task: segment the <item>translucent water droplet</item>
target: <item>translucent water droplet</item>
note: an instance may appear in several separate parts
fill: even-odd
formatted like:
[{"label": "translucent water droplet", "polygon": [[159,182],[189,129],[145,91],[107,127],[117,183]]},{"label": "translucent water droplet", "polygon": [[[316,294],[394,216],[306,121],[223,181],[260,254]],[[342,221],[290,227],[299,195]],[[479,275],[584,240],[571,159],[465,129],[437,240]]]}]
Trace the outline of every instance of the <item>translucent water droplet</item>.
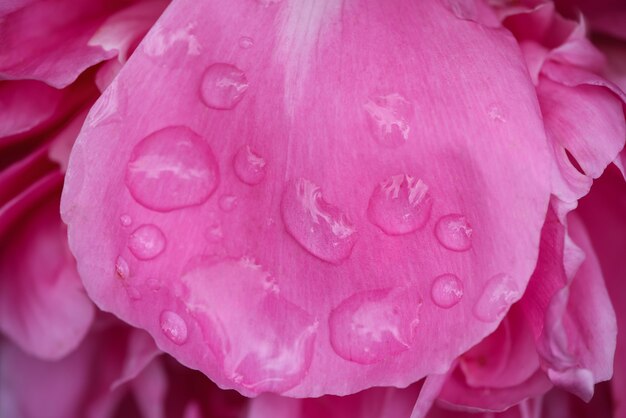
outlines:
[{"label": "translucent water droplet", "polygon": [[148,209],[165,212],[205,203],[217,187],[219,180],[218,166],[211,148],[201,136],[185,126],[172,126],[157,131],[149,135],[137,144],[133,150],[126,172],[125,182],[133,198]]},{"label": "translucent water droplet", "polygon": [[236,385],[258,393],[267,391],[279,393],[297,385],[305,376],[311,362],[318,323],[302,308],[284,298],[279,290],[278,281],[260,265],[250,258],[225,259],[200,265],[185,274],[182,279],[189,291],[187,304],[202,330],[204,338],[224,372]]},{"label": "translucent water droplet", "polygon": [[181,316],[174,312],[165,309],[160,316],[160,323],[161,329],[165,336],[171,340],[174,344],[181,345],[187,341],[188,333],[187,324]]},{"label": "translucent water droplet", "polygon": [[396,92],[385,96],[379,96],[368,100],[363,106],[368,116],[368,125],[373,136],[378,143],[386,147],[395,148],[404,144],[409,138],[411,128],[410,123],[413,117],[413,108],[412,103]]},{"label": "translucent water droplet", "polygon": [[450,214],[444,216],[439,219],[435,227],[435,234],[441,245],[450,250],[462,252],[470,249],[472,245],[472,236],[473,230],[466,217],[460,214]]},{"label": "translucent water droplet", "polygon": [[131,225],[132,224],[132,220],[131,216],[127,214],[123,214],[120,218],[120,223],[121,221],[122,226],[126,227]]},{"label": "translucent water droplet", "polygon": [[139,226],[130,236],[128,242],[128,246],[130,250],[138,259],[145,260],[149,260],[154,258],[161,254],[165,250],[166,244],[166,239],[162,231],[155,225],[148,224]]},{"label": "translucent water droplet", "polygon": [[343,211],[324,200],[321,190],[318,186],[306,179],[300,178],[295,181],[289,183],[285,190],[281,203],[281,214],[287,230],[294,239],[304,248],[312,254],[325,261],[338,264],[350,256],[352,249],[356,242],[358,235],[355,228]]},{"label": "translucent water droplet", "polygon": [[250,146],[246,145],[239,149],[233,160],[233,165],[235,173],[240,180],[245,183],[251,185],[259,184],[264,178],[266,173],[266,161],[260,156],[251,150]]},{"label": "translucent water droplet", "polygon": [[463,285],[460,279],[456,276],[452,274],[445,274],[437,277],[434,281],[431,288],[431,297],[434,303],[441,308],[447,309],[456,305],[463,297]]},{"label": "translucent water droplet", "polygon": [[498,274],[489,279],[485,285],[479,298],[474,306],[473,312],[478,319],[485,322],[493,322],[502,318],[506,313],[511,305],[521,297],[521,293],[514,279],[506,274]]},{"label": "translucent water droplet", "polygon": [[115,273],[117,277],[123,280],[128,278],[129,276],[129,266],[126,260],[121,256],[120,256],[116,259],[115,266]]},{"label": "translucent water droplet", "polygon": [[201,87],[201,96],[205,105],[213,109],[226,110],[234,108],[242,99],[248,87],[248,83],[246,75],[243,71],[232,65],[223,63],[215,63],[207,68],[202,78]]},{"label": "translucent water droplet", "polygon": [[238,43],[239,47],[243,49],[247,49],[251,48],[254,44],[254,40],[251,37],[243,36],[241,38],[240,36]]},{"label": "translucent water droplet", "polygon": [[131,286],[127,286],[126,289],[128,295],[131,300],[136,301],[141,299],[142,297],[141,293],[139,291],[136,287]]},{"label": "translucent water droplet", "polygon": [[331,313],[329,320],[329,325],[331,346],[337,354],[346,360],[362,364],[373,364],[405,351],[410,348],[415,336],[415,329],[419,322],[419,312],[422,300],[418,291],[413,288],[397,288],[366,291],[358,293],[342,301]]},{"label": "translucent water droplet", "polygon": [[220,208],[221,209],[226,212],[230,212],[231,211],[236,207],[237,203],[237,199],[235,196],[231,195],[224,195],[222,196],[221,196],[218,203]]},{"label": "translucent water droplet", "polygon": [[463,20],[474,21],[478,20],[478,11],[475,4],[474,0],[446,0],[447,5],[449,10],[458,18]]},{"label": "translucent water droplet", "polygon": [[370,221],[376,225],[387,234],[398,235],[411,233],[423,227],[429,219],[432,205],[432,199],[428,191],[429,187],[420,179],[406,175],[395,175],[380,183],[374,190],[369,201],[368,214]]},{"label": "translucent water droplet", "polygon": [[497,122],[506,122],[503,111],[500,106],[496,105],[497,104],[493,104],[489,106],[488,110],[488,114],[491,119]]},{"label": "translucent water droplet", "polygon": [[223,231],[221,223],[217,220],[213,219],[208,222],[208,225],[205,231],[205,236],[209,241],[214,242],[219,242],[223,237]]}]

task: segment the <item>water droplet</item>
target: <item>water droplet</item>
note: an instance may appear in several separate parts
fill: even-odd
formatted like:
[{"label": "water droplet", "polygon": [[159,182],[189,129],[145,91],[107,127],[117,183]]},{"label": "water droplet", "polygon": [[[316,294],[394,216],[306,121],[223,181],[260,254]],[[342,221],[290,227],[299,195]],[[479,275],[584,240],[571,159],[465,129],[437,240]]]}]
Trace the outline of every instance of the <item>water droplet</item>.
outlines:
[{"label": "water droplet", "polygon": [[149,135],[136,145],[127,168],[125,181],[130,193],[137,202],[150,209],[165,212],[202,204],[208,199],[217,187],[219,180],[218,166],[212,150],[202,137],[187,127],[181,126],[172,126],[157,131]]},{"label": "water droplet", "polygon": [[139,226],[130,236],[128,242],[128,246],[130,250],[138,259],[145,260],[149,260],[154,258],[161,254],[164,250],[166,245],[166,239],[162,231],[157,226],[150,224]]},{"label": "water droplet", "polygon": [[174,344],[181,345],[186,342],[188,334],[187,325],[183,318],[182,318],[176,313],[165,309],[160,316],[160,323],[161,329],[165,336],[171,340]]},{"label": "water droplet", "polygon": [[415,336],[415,328],[419,322],[419,311],[422,301],[420,294],[415,288],[396,288],[366,291],[355,294],[341,302],[331,313],[329,320],[330,340],[334,351],[344,359],[361,364],[373,364],[405,351],[410,348]]},{"label": "water droplet", "polygon": [[219,242],[223,237],[223,231],[221,223],[217,220],[214,219],[209,221],[208,225],[205,231],[205,236],[209,241],[214,242]]},{"label": "water droplet", "polygon": [[452,274],[444,274],[437,277],[434,281],[431,288],[431,297],[434,303],[438,306],[445,309],[451,308],[461,300],[463,296],[463,285],[460,279],[456,276]]},{"label": "water droplet", "polygon": [[261,266],[249,258],[236,259],[225,259],[200,265],[185,274],[182,279],[189,291],[187,304],[202,330],[209,347],[223,367],[224,373],[238,386],[256,392],[282,392],[296,385],[304,378],[311,362],[318,325],[306,311],[283,297],[280,293],[277,280]]},{"label": "water droplet", "polygon": [[480,320],[486,322],[493,322],[502,318],[506,313],[511,305],[521,297],[521,293],[514,279],[506,274],[498,274],[488,280],[483,289],[482,293],[476,303],[473,311],[475,316]]},{"label": "water droplet", "polygon": [[135,287],[131,286],[127,286],[126,289],[128,295],[131,300],[135,301],[140,300],[142,296],[138,289]]},{"label": "water droplet", "polygon": [[216,63],[208,67],[203,76],[201,84],[201,96],[205,105],[211,108],[222,110],[226,110],[234,108],[241,100],[248,87],[248,83],[246,75],[243,71],[232,65],[223,63]]},{"label": "water droplet", "polygon": [[376,225],[386,233],[392,235],[398,235],[411,233],[423,227],[429,219],[432,205],[432,198],[428,192],[429,187],[420,179],[406,175],[395,175],[380,183],[374,190],[369,201],[368,214],[370,221]]},{"label": "water droplet", "polygon": [[115,272],[118,277],[119,278],[123,280],[129,277],[129,266],[126,260],[121,256],[120,256],[116,259],[115,268]]},{"label": "water droplet", "polygon": [[120,218],[120,223],[121,221],[122,226],[126,227],[131,225],[132,224],[132,220],[131,216],[127,214],[123,214]]},{"label": "water droplet", "polygon": [[320,187],[308,180],[300,178],[295,181],[289,183],[283,195],[281,203],[281,214],[287,230],[294,239],[304,248],[312,254],[325,261],[338,264],[349,257],[358,235],[355,228],[343,211],[324,200]]},{"label": "water droplet", "polygon": [[478,20],[478,11],[475,4],[474,0],[447,0],[447,4],[450,11],[458,18],[463,20],[474,21]]},{"label": "water droplet", "polygon": [[458,214],[450,214],[444,216],[439,219],[435,227],[435,234],[441,245],[450,250],[462,252],[470,249],[472,244],[471,236],[473,231],[465,216]]},{"label": "water droplet", "polygon": [[243,36],[239,38],[239,42],[238,43],[239,47],[243,49],[247,49],[251,48],[254,44],[254,40],[251,37]]},{"label": "water droplet", "polygon": [[498,122],[506,122],[506,118],[505,118],[502,110],[498,105],[494,104],[488,107],[488,114],[491,119]]},{"label": "water droplet", "polygon": [[235,173],[241,181],[249,185],[255,185],[260,183],[264,179],[266,172],[266,161],[260,156],[251,150],[249,146],[247,145],[239,149],[234,158],[233,163]]},{"label": "water droplet", "polygon": [[221,209],[226,212],[230,212],[231,211],[236,207],[237,203],[237,199],[235,196],[231,195],[224,195],[222,196],[221,196],[218,203],[220,208]]},{"label": "water droplet", "polygon": [[368,117],[368,123],[373,136],[380,144],[386,147],[393,148],[401,146],[408,140],[411,129],[410,122],[413,117],[413,107],[410,101],[409,101],[399,94],[395,93],[384,96],[379,96],[368,100],[363,106],[367,113]]},{"label": "water droplet", "polygon": [[188,23],[185,27],[177,26],[174,28],[167,28],[158,21],[153,27],[151,33],[145,37],[143,44],[143,50],[149,57],[159,57],[167,53],[170,58],[173,56],[180,58],[174,63],[160,65],[172,66],[170,65],[178,66],[185,56],[196,56],[201,54],[202,48],[200,43],[194,33],[196,24],[192,23]]}]

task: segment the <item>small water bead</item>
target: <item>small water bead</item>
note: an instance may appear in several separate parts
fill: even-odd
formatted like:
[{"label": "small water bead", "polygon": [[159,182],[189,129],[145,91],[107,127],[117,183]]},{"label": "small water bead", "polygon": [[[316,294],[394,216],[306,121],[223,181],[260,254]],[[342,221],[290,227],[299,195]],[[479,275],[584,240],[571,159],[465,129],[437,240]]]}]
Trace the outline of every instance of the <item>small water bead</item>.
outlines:
[{"label": "small water bead", "polygon": [[376,141],[385,147],[394,148],[401,146],[409,139],[411,128],[410,123],[413,118],[414,109],[411,102],[398,93],[395,93],[384,96],[379,96],[368,100],[363,106],[368,116],[368,123],[372,134]]},{"label": "small water bead", "polygon": [[204,203],[216,189],[219,182],[218,166],[212,150],[202,137],[187,127],[181,126],[172,126],[157,131],[149,135],[136,145],[127,168],[125,182],[133,198],[145,207],[157,211],[166,212]]},{"label": "small water bead", "polygon": [[131,216],[127,214],[124,214],[120,216],[120,221],[122,225],[122,226],[127,227],[131,225],[132,224],[132,220]]},{"label": "small water bead", "polygon": [[233,160],[233,165],[235,173],[242,182],[249,185],[255,185],[260,183],[264,178],[266,174],[266,160],[253,151],[251,149],[249,145],[245,145],[238,150]]},{"label": "small water bead", "polygon": [[240,36],[238,43],[239,47],[243,49],[247,49],[251,48],[254,44],[254,40],[251,37],[243,36],[241,38]]},{"label": "small water bead", "polygon": [[505,118],[502,110],[499,105],[493,104],[489,106],[488,110],[488,114],[491,119],[497,122],[506,122],[506,118]]},{"label": "small water bead", "polygon": [[131,286],[127,286],[126,289],[128,295],[131,300],[136,301],[141,299],[142,297],[141,293],[139,291],[136,287]]},{"label": "small water bead", "polygon": [[474,0],[445,0],[448,8],[457,18],[464,20],[472,21],[476,21],[478,17],[478,13],[476,5]]},{"label": "small water bead", "polygon": [[380,183],[374,190],[369,201],[368,214],[369,220],[386,233],[392,235],[399,235],[411,233],[423,227],[429,219],[432,205],[432,199],[428,191],[429,187],[420,179],[406,175],[395,175]]},{"label": "small water bead", "polygon": [[450,250],[460,252],[469,250],[472,245],[472,236],[473,230],[466,217],[460,214],[450,214],[444,216],[439,219],[435,227],[435,234],[441,245]]},{"label": "small water bead", "polygon": [[166,239],[162,231],[156,226],[156,225],[149,224],[139,226],[130,236],[128,242],[128,246],[131,252],[140,260],[149,260],[154,258],[161,254],[165,250],[166,244]]},{"label": "small water bead", "polygon": [[352,249],[356,242],[358,235],[354,226],[342,210],[324,200],[320,187],[306,179],[300,178],[289,183],[284,192],[281,203],[281,212],[287,231],[302,247],[315,256],[327,262],[338,264],[350,256]]},{"label": "small water bead", "polygon": [[242,99],[248,87],[248,83],[246,75],[243,71],[232,65],[223,63],[215,63],[207,68],[202,78],[201,85],[201,96],[205,105],[211,108],[221,110],[226,110],[234,108]]},{"label": "small water bead", "polygon": [[117,277],[123,280],[128,278],[129,276],[129,270],[130,272],[129,266],[126,260],[121,256],[120,256],[116,259],[115,266],[115,273]]},{"label": "small water bead", "polygon": [[237,199],[235,196],[229,195],[225,195],[221,196],[218,203],[220,208],[221,209],[226,212],[229,212],[233,210],[237,205]]},{"label": "small water bead", "polygon": [[419,292],[413,288],[397,288],[366,291],[358,293],[342,301],[331,313],[329,320],[329,325],[331,346],[337,354],[346,360],[362,364],[373,364],[405,351],[411,347],[415,334],[415,328],[419,322],[419,311],[422,301]]},{"label": "small water bead", "polygon": [[176,313],[165,309],[160,316],[160,326],[164,335],[177,345],[182,345],[187,341],[188,333],[187,325],[183,318],[182,318]]},{"label": "small water bead", "polygon": [[474,306],[473,312],[478,319],[485,322],[493,322],[502,318],[506,313],[511,305],[518,300],[522,295],[514,279],[510,276],[506,274],[498,274],[489,279],[485,285],[482,292]]},{"label": "small water bead", "polygon": [[463,297],[463,285],[460,279],[456,276],[452,274],[445,274],[437,277],[434,281],[431,288],[431,297],[434,303],[441,308],[447,309],[456,305]]}]

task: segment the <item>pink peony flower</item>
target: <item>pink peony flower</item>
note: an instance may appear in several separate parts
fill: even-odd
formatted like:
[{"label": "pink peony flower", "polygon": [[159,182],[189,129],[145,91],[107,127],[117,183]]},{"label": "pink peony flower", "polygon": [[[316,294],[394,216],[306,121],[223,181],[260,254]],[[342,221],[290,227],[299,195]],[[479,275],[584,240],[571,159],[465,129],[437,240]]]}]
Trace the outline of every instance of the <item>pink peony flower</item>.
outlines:
[{"label": "pink peony flower", "polygon": [[257,0],[207,1],[116,0],[112,1],[22,0],[0,5],[0,400],[1,417],[144,417],[353,418],[626,416],[624,390],[623,293],[626,197],[625,170],[626,7],[614,2],[440,0],[354,1]]}]

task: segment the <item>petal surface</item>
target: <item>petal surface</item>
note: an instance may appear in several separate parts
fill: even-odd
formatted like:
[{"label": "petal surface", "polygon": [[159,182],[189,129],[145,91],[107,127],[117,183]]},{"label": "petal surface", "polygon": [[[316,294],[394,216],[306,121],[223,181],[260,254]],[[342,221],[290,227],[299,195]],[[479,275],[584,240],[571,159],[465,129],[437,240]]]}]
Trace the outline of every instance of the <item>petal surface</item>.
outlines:
[{"label": "petal surface", "polygon": [[273,391],[294,396],[352,393],[374,385],[405,386],[431,373],[443,373],[457,356],[495,329],[511,304],[520,298],[536,262],[540,232],[548,201],[550,161],[535,92],[515,40],[506,31],[457,16],[459,11],[437,1],[384,3],[363,1],[281,2],[183,2],[172,3],[91,112],[71,156],[63,199],[63,215],[70,228],[70,243],[87,290],[98,306],[151,333],[160,347],[186,365],[200,370],[222,387],[234,388],[247,395]]}]

